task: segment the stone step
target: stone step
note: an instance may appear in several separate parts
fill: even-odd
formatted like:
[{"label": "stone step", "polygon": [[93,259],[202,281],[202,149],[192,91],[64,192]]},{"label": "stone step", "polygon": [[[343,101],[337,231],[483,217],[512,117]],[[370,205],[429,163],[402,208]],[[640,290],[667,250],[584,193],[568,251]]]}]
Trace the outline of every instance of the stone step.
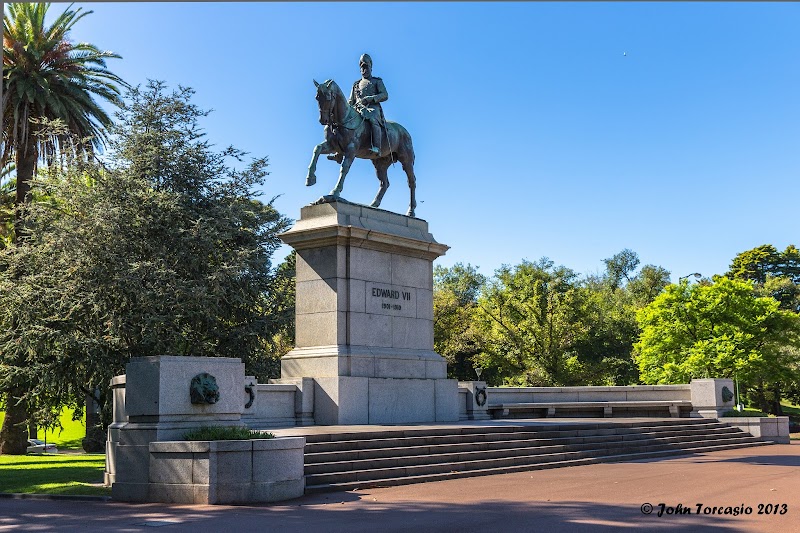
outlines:
[{"label": "stone step", "polygon": [[[416,464],[430,464],[439,461],[467,460],[471,457],[491,459],[540,453],[558,453],[562,452],[617,448],[621,449],[633,448],[647,444],[677,444],[697,441],[704,434],[659,436],[643,439],[621,439],[609,440],[605,438],[589,439],[560,439],[566,442],[518,441],[501,441],[473,444],[452,444],[424,447],[386,448],[317,454],[305,454],[306,474],[375,468],[386,466],[406,466]],[[714,435],[714,440],[719,441],[734,438],[751,437],[733,427],[732,430]]]},{"label": "stone step", "polygon": [[570,425],[545,430],[540,427],[523,426],[508,428],[478,428],[492,431],[462,433],[452,430],[448,433],[437,431],[432,434],[419,434],[408,436],[407,431],[398,431],[370,432],[365,434],[351,433],[335,435],[336,440],[321,441],[307,438],[306,453],[319,453],[360,449],[393,448],[404,446],[421,446],[443,444],[456,444],[470,442],[482,442],[494,440],[524,440],[534,438],[544,439],[595,436],[609,436],[625,434],[635,434],[672,431],[680,429],[703,429],[709,431],[731,427],[715,421],[711,422],[694,422],[679,424],[644,426],[646,425],[609,427],[605,424],[601,427],[587,428]]},{"label": "stone step", "polygon": [[[333,479],[337,482],[349,482],[448,472],[452,470],[473,470],[514,466],[608,455],[633,454],[654,451],[666,451],[678,449],[688,449],[710,445],[706,440],[687,443],[683,443],[679,446],[668,444],[653,444],[623,447],[600,447],[585,451],[551,452],[535,453],[539,450],[534,449],[523,455],[493,459],[473,458],[466,460],[460,459],[445,461],[439,456],[437,461],[426,464],[415,464],[404,466],[371,467],[358,470],[350,469],[344,471],[316,474],[306,474],[307,484],[330,483]],[[721,443],[714,442],[715,445],[750,443],[757,440],[752,437],[743,437],[736,439],[731,439]]]},{"label": "stone step", "polygon": [[[359,441],[349,441],[357,444],[346,450],[317,452],[306,450],[305,460],[306,464],[362,459],[370,459],[414,455],[456,453],[483,450],[497,450],[515,447],[528,447],[570,445],[581,445],[589,443],[644,440],[661,436],[678,437],[688,437],[710,434],[706,428],[674,430],[669,432],[655,431],[644,433],[627,433],[607,435],[591,435],[575,437],[538,438],[541,434],[536,432],[513,434],[490,434],[491,440],[473,440],[466,442],[459,441],[452,443],[438,441],[434,444],[408,444],[404,446],[395,439],[393,447],[369,447],[374,441],[363,442]],[[724,426],[715,430],[713,434],[734,434],[741,433],[736,427]],[[510,436],[515,437],[503,441],[501,438]]]},{"label": "stone step", "polygon": [[693,448],[672,449],[659,451],[649,451],[641,452],[557,460],[546,462],[531,463],[511,466],[499,466],[469,470],[458,470],[456,464],[451,465],[451,470],[437,473],[422,473],[392,477],[376,478],[368,480],[346,481],[331,479],[324,481],[315,476],[306,476],[306,493],[350,490],[378,486],[389,486],[437,481],[465,477],[469,477],[526,471],[609,462],[631,461],[696,453],[705,453],[725,450],[773,444],[765,441],[754,440],[746,442],[709,445],[700,445]]},{"label": "stone step", "polygon": [[328,443],[343,441],[395,438],[434,437],[481,435],[496,433],[509,433],[535,431],[553,431],[596,431],[616,429],[664,428],[676,425],[709,425],[724,426],[714,419],[694,418],[668,418],[649,421],[642,420],[634,422],[572,422],[545,424],[523,424],[513,425],[479,426],[407,427],[400,429],[390,429],[384,428],[368,431],[311,434],[306,436],[307,444]]},{"label": "stone step", "polygon": [[321,463],[306,463],[304,472],[308,475],[326,474],[397,468],[409,468],[426,465],[434,465],[444,463],[470,463],[476,461],[489,461],[523,457],[544,457],[569,453],[585,453],[595,454],[601,452],[605,455],[616,453],[637,452],[671,447],[683,448],[706,444],[738,443],[758,440],[742,432],[737,434],[720,434],[707,436],[665,437],[642,440],[603,442],[591,442],[579,444],[526,447],[519,447],[517,442],[512,443],[513,447],[489,450],[476,450],[457,453],[398,454],[376,458],[361,459],[351,458],[346,460]]}]

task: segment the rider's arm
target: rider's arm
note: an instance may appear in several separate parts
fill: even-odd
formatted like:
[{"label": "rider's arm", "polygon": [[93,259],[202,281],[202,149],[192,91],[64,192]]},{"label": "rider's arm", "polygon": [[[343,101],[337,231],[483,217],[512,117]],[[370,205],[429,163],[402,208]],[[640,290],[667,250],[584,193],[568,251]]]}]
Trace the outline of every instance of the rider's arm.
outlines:
[{"label": "rider's arm", "polygon": [[388,93],[382,80],[383,79],[377,79],[376,82],[378,93],[371,97],[375,103],[379,103],[388,100]]},{"label": "rider's arm", "polygon": [[358,82],[356,82],[352,87],[348,102],[352,107],[356,104],[356,96],[355,98],[356,90],[356,86]]}]

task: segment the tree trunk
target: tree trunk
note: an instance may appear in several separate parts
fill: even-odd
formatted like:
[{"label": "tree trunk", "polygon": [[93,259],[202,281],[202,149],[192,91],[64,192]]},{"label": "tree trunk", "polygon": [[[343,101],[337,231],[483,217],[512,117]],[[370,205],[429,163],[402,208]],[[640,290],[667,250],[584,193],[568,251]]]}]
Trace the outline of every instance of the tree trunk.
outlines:
[{"label": "tree trunk", "polygon": [[781,396],[780,384],[774,384],[772,389],[773,395],[771,408],[770,413],[779,416],[783,415],[781,403]]},{"label": "tree trunk", "polygon": [[27,146],[17,146],[16,157],[16,172],[17,176],[16,183],[15,213],[14,232],[14,244],[18,243],[23,235],[22,219],[24,214],[24,209],[30,199],[31,183],[34,175],[38,154],[36,142],[36,137],[30,132],[27,142]]},{"label": "tree trunk", "polygon": [[27,450],[27,440],[26,430],[27,412],[24,403],[19,401],[23,391],[17,388],[10,390],[7,397],[6,414],[2,429],[0,429],[0,454],[17,455],[24,455]]},{"label": "tree trunk", "polygon": [[770,403],[767,401],[765,387],[763,382],[759,382],[754,389],[754,397],[757,408],[761,411],[767,413],[770,409]]},{"label": "tree trunk", "polygon": [[38,439],[38,428],[36,422],[31,418],[29,418],[28,423],[28,438],[31,439]]},{"label": "tree trunk", "polygon": [[[6,416],[0,434],[0,454],[19,455],[25,454],[27,450],[27,422],[29,418],[25,402],[20,401],[26,390],[21,386],[17,384],[7,391],[6,400]],[[24,234],[24,230],[22,226],[23,209],[29,200],[31,185],[38,156],[35,135],[29,134],[27,146],[16,146],[16,170],[17,174],[14,230],[13,243],[17,245]]]},{"label": "tree trunk", "polygon": [[86,430],[85,437],[82,441],[82,448],[88,453],[97,453],[105,451],[106,436],[106,432],[102,424],[99,405],[92,396],[86,394],[85,411],[85,424]]}]

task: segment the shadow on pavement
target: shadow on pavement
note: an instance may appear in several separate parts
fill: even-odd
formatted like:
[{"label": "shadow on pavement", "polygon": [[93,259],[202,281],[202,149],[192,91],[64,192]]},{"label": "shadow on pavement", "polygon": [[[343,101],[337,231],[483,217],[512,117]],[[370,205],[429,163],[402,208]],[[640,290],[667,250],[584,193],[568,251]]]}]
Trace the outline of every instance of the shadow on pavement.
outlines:
[{"label": "shadow on pavement", "polygon": [[137,505],[90,503],[10,501],[0,502],[0,529],[21,527],[29,531],[152,531],[153,526],[164,532],[209,530],[214,531],[236,531],[255,530],[348,532],[387,531],[456,531],[608,531],[642,529],[653,531],[665,530],[690,533],[703,529],[722,531],[740,531],[745,529],[740,517],[695,515],[664,515],[658,518],[658,502],[651,502],[655,507],[652,515],[643,514],[639,504],[627,505],[580,502],[540,502],[520,503],[487,499],[477,504],[426,503],[397,501],[393,502],[378,502],[368,494],[339,493],[330,495],[314,495],[278,505],[258,507],[208,506],[200,507],[145,504]]}]

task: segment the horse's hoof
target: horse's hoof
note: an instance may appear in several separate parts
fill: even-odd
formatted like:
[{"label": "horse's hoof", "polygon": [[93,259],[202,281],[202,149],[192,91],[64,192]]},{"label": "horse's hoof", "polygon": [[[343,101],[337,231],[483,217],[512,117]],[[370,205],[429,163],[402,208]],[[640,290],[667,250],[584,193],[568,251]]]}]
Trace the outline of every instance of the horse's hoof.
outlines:
[{"label": "horse's hoof", "polygon": [[330,192],[329,196],[333,198],[339,198],[340,194],[340,192],[334,189]]},{"label": "horse's hoof", "polygon": [[415,217],[415,211],[413,209],[409,209],[406,214],[406,216],[413,217]]},{"label": "horse's hoof", "polygon": [[313,186],[316,182],[316,177],[314,176],[308,176],[306,180],[306,186]]},{"label": "horse's hoof", "polygon": [[368,206],[374,208],[375,208],[379,207],[381,202],[379,201],[374,201]]}]

